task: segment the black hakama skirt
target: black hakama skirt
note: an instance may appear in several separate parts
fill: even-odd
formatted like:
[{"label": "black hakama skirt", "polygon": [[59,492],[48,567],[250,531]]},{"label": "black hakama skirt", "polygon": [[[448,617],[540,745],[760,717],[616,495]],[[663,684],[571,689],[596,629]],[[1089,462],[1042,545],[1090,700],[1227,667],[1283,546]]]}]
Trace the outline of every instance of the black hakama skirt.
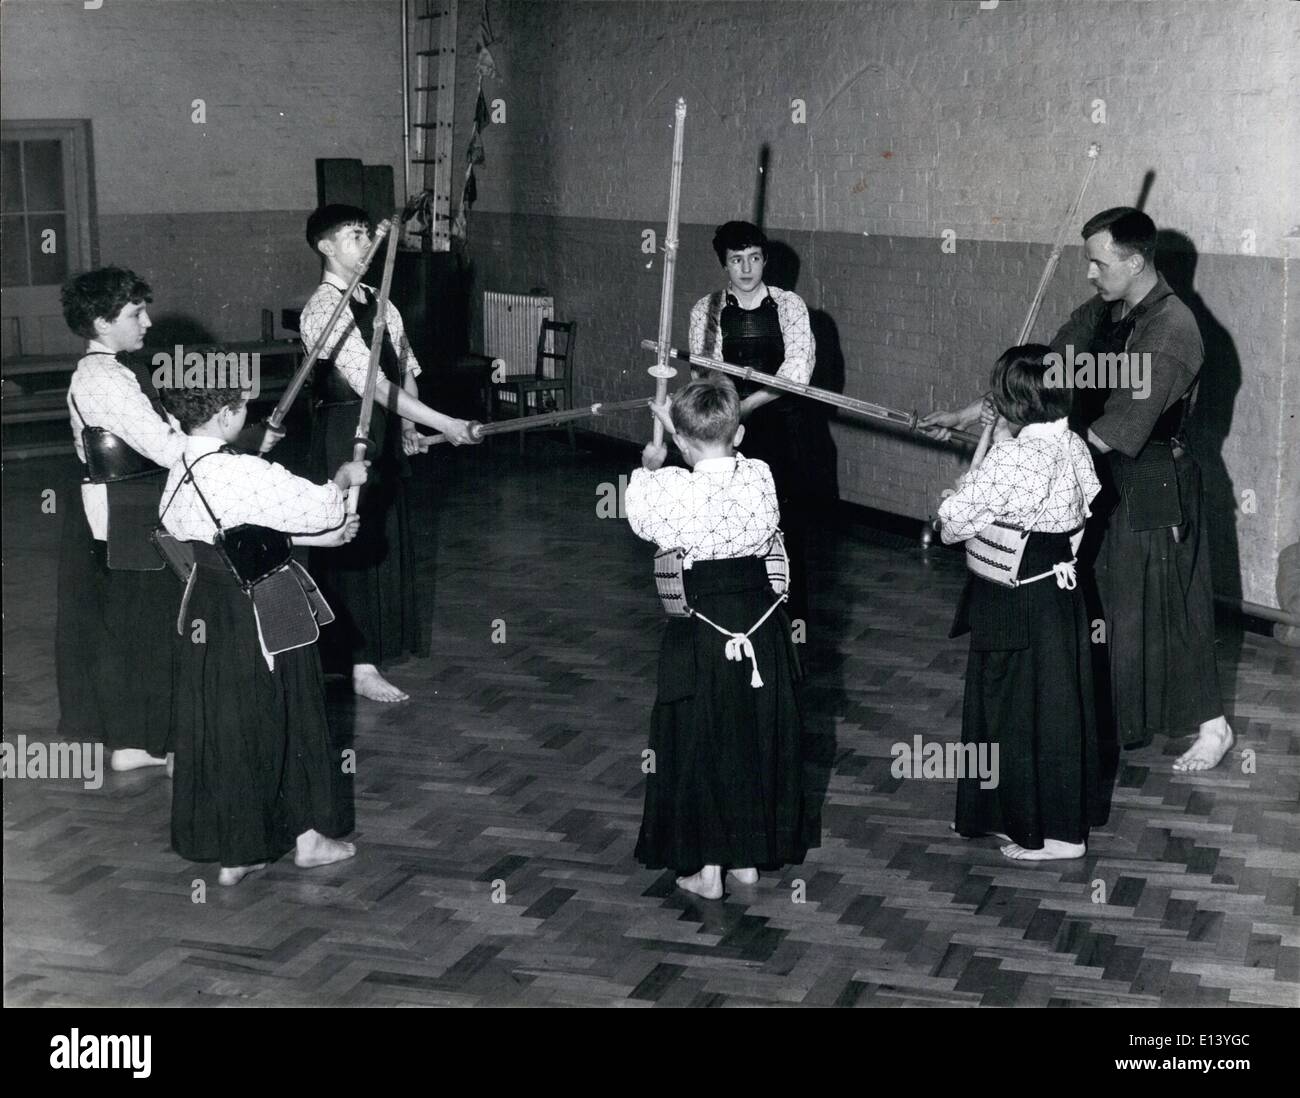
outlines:
[{"label": "black hakama skirt", "polygon": [[60,709],[59,736],[68,740],[102,740],[106,750],[139,749],[160,758],[172,750],[172,715],[174,664],[180,648],[175,623],[184,589],[168,567],[155,571],[109,570],[106,543],[91,536],[79,488],[67,494],[60,551],[56,622],[56,674]]},{"label": "black hakama skirt", "polygon": [[296,836],[311,829],[336,839],[354,829],[350,769],[332,744],[326,717],[324,680],[315,644],[276,655],[270,671],[260,648],[252,602],[224,566],[208,560],[199,564],[186,618],[204,622],[204,642],[188,642],[176,688],[176,751],[172,798],[172,844],[177,853],[194,862],[214,862],[233,867],[273,861],[294,848]]},{"label": "black hakama skirt", "polygon": [[[800,740],[802,725],[796,686],[798,667],[787,616],[780,607],[750,636],[763,686],[751,686],[753,665],[748,657],[738,662],[725,659],[725,637],[697,618],[669,620],[660,648],[658,687],[649,740],[654,770],[647,775],[644,813],[635,855],[645,866],[692,874],[708,863],[734,868],[773,868],[802,860],[807,848],[818,845],[805,810]],[[687,600],[693,608],[728,630],[747,631],[775,600],[761,559],[700,561],[685,573]]]},{"label": "black hakama skirt", "polygon": [[[996,786],[981,789],[982,779],[973,775],[958,779],[955,829],[967,838],[998,832],[1027,848],[1040,848],[1046,838],[1075,843],[1086,841],[1090,827],[1105,823],[1107,811],[1102,789],[1094,701],[1089,622],[1081,589],[1064,590],[1052,576],[1013,589],[970,575],[952,635],[971,632],[963,705],[962,744],[987,745],[985,759],[996,744]],[[1019,573],[1023,577],[1036,575],[1072,558],[1067,534],[1031,534]]]},{"label": "black hakama skirt", "polygon": [[[386,665],[430,653],[430,626],[424,614],[416,569],[405,481],[409,475],[409,464],[400,451],[400,422],[376,406],[374,416],[377,455],[372,461],[367,484],[361,489],[359,508],[361,522],[357,537],[345,546],[312,550],[309,568],[337,617],[321,638],[321,657],[328,671],[346,672],[356,664]],[[318,407],[313,428],[311,463],[313,476],[321,482],[332,477],[342,463],[350,461],[360,405],[351,403]]]},{"label": "black hakama skirt", "polygon": [[1111,693],[1119,742],[1127,748],[1149,744],[1156,733],[1183,735],[1195,732],[1200,724],[1223,714],[1215,652],[1214,601],[1200,467],[1185,449],[1174,462],[1183,519],[1177,542],[1172,528],[1135,532],[1129,528],[1128,503],[1122,498],[1107,518],[1096,566],[1098,588],[1106,617]]}]

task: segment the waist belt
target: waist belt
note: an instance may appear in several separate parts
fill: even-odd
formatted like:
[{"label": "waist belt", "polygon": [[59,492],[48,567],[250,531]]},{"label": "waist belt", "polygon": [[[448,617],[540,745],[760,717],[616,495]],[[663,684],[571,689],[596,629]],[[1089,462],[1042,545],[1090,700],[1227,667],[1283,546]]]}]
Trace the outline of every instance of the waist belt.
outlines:
[{"label": "waist belt", "polygon": [[[666,613],[672,617],[697,618],[727,638],[724,648],[726,659],[739,662],[748,657],[752,663],[751,688],[761,688],[763,684],[750,636],[763,625],[780,604],[787,600],[789,564],[782,535],[778,529],[774,534],[763,559],[768,585],[777,598],[766,611],[745,633],[727,630],[688,604],[685,588],[684,563],[690,554],[679,548],[663,550],[655,556],[655,577],[657,590]],[[745,558],[755,569],[758,563],[756,558]],[[744,589],[755,589],[746,585]]]},{"label": "waist belt", "polygon": [[1018,576],[1034,524],[1041,520],[1059,486],[1063,484],[1067,471],[1073,476],[1076,489],[1080,492],[1085,516],[1091,516],[1089,501],[1084,497],[1069,447],[1069,431],[1062,438],[1064,466],[1050,486],[1036,515],[1021,527],[996,520],[965,541],[965,558],[969,572],[999,585],[1013,588],[1054,575],[1062,589],[1074,589],[1076,556],[1083,534],[1082,526],[1070,536],[1071,560],[1054,565],[1050,570],[1023,579]]},{"label": "waist belt", "polygon": [[[675,547],[661,550],[654,558],[654,576],[657,592],[666,614],[671,617],[688,618],[694,614],[686,595],[685,570],[689,567],[690,553],[682,548]],[[776,530],[763,558],[768,584],[777,595],[786,596],[789,584],[789,563],[782,532]]]}]

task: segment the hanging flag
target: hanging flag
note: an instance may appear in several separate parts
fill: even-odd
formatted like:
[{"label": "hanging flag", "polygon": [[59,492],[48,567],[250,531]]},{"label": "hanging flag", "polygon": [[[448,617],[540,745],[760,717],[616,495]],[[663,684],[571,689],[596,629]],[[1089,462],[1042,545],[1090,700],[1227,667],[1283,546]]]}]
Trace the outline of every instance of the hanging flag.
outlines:
[{"label": "hanging flag", "polygon": [[490,111],[483,90],[484,78],[497,78],[496,64],[488,48],[495,41],[490,27],[487,0],[483,0],[482,12],[476,47],[478,55],[476,66],[478,85],[472,133],[466,152],[467,165],[460,205],[454,217],[451,229],[452,234],[463,239],[467,236],[467,212],[477,200],[477,185],[475,166],[485,164],[485,150],[482,138],[482,129],[491,123]]},{"label": "hanging flag", "polygon": [[495,62],[489,48],[495,41],[490,25],[489,15],[486,0],[484,1],[476,45],[477,55],[476,70],[480,78],[485,77],[496,78],[498,74]]},{"label": "hanging flag", "polygon": [[479,131],[476,129],[473,134],[466,154],[467,162],[472,165],[481,165],[485,163],[485,154],[482,140]]}]

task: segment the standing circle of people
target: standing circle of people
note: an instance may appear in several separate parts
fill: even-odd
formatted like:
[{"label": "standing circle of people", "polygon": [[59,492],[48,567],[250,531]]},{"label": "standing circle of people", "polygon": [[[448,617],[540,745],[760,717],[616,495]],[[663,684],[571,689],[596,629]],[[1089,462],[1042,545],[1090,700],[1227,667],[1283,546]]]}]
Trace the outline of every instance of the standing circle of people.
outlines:
[{"label": "standing circle of people", "polygon": [[[162,764],[173,773],[172,845],[183,858],[220,864],[219,882],[230,885],[289,851],[303,868],[353,857],[351,780],[339,767],[325,711],[320,626],[359,696],[386,703],[407,698],[384,674],[394,660],[427,652],[428,624],[418,601],[405,483],[408,457],[428,444],[415,425],[433,428],[458,445],[475,441],[467,424],[419,400],[416,362],[398,309],[387,305],[368,460],[350,457],[379,309],[374,288],[359,284],[332,331],[324,330],[369,250],[370,220],[357,207],[324,206],[309,217],[306,236],[324,271],[300,318],[303,343],[324,347],[312,398],[309,479],[257,455],[280,436],[246,423],[248,395],[233,387],[158,390],[128,355],[143,348],[153,290],[133,272],[111,266],[72,278],[63,289],[65,319],[88,343],[67,392],[75,448],[87,472],[61,544],[56,654],[62,735],[104,740],[115,771]],[[1082,857],[1090,829],[1106,821],[1099,746],[1110,730],[1128,748],[1195,728],[1198,738],[1174,769],[1214,768],[1234,742],[1217,689],[1211,591],[1199,468],[1182,435],[1204,354],[1193,316],[1154,269],[1155,227],[1146,215],[1124,206],[1096,214],[1082,229],[1094,297],[1074,311],[1050,343],[1011,347],[993,366],[988,394],[960,411],[930,413],[921,424],[941,438],[952,428],[984,427],[971,467],[939,509],[945,543],[966,542],[970,572],[952,635],[970,634],[961,742],[1000,748],[1001,781],[987,789],[975,778],[959,781],[954,830],[966,837],[997,835],[1007,858],[1038,861]],[[673,439],[685,466],[666,466],[667,447],[647,445],[626,489],[630,529],[677,559],[683,612],[668,621],[660,647],[643,818],[634,854],[649,868],[672,868],[682,889],[710,899],[802,857],[819,842],[803,785],[799,668],[790,623],[807,615],[806,404],[758,384],[696,378],[652,409]],[[769,243],[758,226],[735,220],[718,227],[712,244],[727,281],[690,310],[690,351],[807,385],[817,361],[808,310],[800,296],[764,283]],[[1151,373],[1143,392],[1103,391],[1094,400],[1053,380],[1052,356],[1071,350],[1145,356]],[[764,567],[782,531],[789,551],[789,592]],[[153,544],[161,533],[181,548],[177,573],[165,567]],[[1104,658],[1093,639],[1096,612],[1105,615]],[[347,511],[348,489],[363,488],[357,515]],[[293,546],[310,546],[310,572],[292,555]],[[207,633],[201,645],[186,635],[197,620]]]}]

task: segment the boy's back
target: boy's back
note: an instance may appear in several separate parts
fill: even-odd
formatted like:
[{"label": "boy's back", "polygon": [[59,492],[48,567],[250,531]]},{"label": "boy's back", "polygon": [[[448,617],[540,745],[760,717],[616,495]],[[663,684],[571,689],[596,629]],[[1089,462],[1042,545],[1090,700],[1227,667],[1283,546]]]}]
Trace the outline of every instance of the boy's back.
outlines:
[{"label": "boy's back", "polygon": [[779,524],[780,517],[772,475],[766,463],[737,454],[733,457],[708,458],[698,462],[693,470],[673,467],[655,470],[637,469],[631,475],[625,498],[626,513],[633,533],[664,548],[680,547],[687,550],[689,560],[714,560],[764,555]]}]

